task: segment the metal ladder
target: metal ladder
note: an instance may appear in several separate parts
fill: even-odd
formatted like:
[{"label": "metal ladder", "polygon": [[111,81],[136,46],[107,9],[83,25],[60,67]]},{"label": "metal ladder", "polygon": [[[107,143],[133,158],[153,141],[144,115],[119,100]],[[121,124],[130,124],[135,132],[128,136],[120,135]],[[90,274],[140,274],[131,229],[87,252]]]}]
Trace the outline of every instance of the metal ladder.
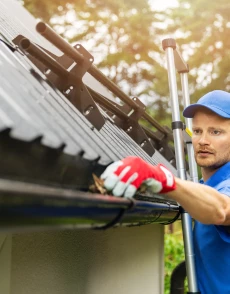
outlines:
[{"label": "metal ladder", "polygon": [[[184,130],[184,125],[180,118],[180,111],[179,107],[176,74],[176,69],[181,77],[181,81],[183,97],[183,107],[187,107],[190,103],[188,84],[188,79],[187,75],[189,71],[188,65],[186,64],[177,48],[175,40],[171,38],[162,40],[162,46],[166,53],[169,85],[172,114],[172,128],[173,132],[176,162],[178,177],[184,180],[187,180],[186,170],[185,165],[184,142],[183,134]],[[182,221],[182,226],[184,245],[186,270],[188,282],[189,293],[198,294],[200,293],[198,287],[195,266],[195,258],[193,245],[192,222],[191,216],[182,208],[182,213],[181,217]],[[197,167],[194,156],[193,147],[191,143],[191,138],[186,141],[188,155],[189,169],[190,176],[192,181],[198,182]],[[186,118],[187,133],[191,132],[191,119]]]}]

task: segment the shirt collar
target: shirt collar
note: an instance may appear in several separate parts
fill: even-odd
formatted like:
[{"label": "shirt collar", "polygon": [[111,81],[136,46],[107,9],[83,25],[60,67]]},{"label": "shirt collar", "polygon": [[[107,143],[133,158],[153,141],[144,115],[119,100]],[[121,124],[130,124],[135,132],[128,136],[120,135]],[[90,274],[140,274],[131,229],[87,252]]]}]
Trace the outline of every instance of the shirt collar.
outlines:
[{"label": "shirt collar", "polygon": [[230,178],[230,162],[227,162],[227,163],[220,167],[205,183],[202,178],[200,182],[200,183],[204,183],[206,185],[214,186],[223,181],[229,178]]}]

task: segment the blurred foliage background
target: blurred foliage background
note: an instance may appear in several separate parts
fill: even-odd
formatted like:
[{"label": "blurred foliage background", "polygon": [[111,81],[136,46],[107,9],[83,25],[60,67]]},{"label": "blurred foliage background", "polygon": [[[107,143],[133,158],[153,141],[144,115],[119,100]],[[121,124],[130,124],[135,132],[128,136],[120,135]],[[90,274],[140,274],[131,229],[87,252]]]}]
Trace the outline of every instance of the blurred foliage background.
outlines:
[{"label": "blurred foliage background", "polygon": [[[165,67],[165,55],[161,45],[163,39],[169,37],[175,38],[179,48],[190,68],[189,79],[189,88],[192,102],[208,91],[215,89],[230,90],[229,59],[230,42],[228,38],[230,27],[230,3],[226,0],[213,1],[203,0],[177,0],[177,6],[170,8],[170,0],[169,7],[163,11],[158,9],[157,1],[145,0],[115,0],[49,0],[23,0],[24,6],[36,17],[50,24],[54,29],[71,43],[81,43],[95,57],[95,65],[101,70],[130,96],[138,96],[148,107],[148,112],[154,116],[156,120],[170,126],[171,117],[169,103],[168,77]],[[179,96],[181,100],[180,84],[178,84]]]},{"label": "blurred foliage background", "polygon": [[[216,89],[230,91],[230,41],[228,37],[230,32],[230,2],[226,0],[213,1],[205,0],[178,0],[174,7],[170,7],[171,0],[166,10],[158,10],[153,0],[125,0],[106,0],[23,0],[23,4],[34,16],[48,23],[63,37],[73,44],[80,43],[94,56],[95,60],[94,64],[129,96],[138,96],[147,106],[150,114],[163,125],[171,126],[171,115],[169,101],[169,91],[165,55],[161,43],[164,38],[171,37],[175,39],[182,54],[190,69],[189,76],[189,87],[191,102],[195,102],[201,96],[207,92]],[[165,241],[165,294],[169,293],[169,281],[173,268],[184,259],[181,227],[177,223],[166,230]],[[180,101],[182,100],[180,83],[180,79],[178,76],[178,92]]]},{"label": "blurred foliage background", "polygon": [[[181,229],[181,225],[179,222],[175,224],[174,225],[173,233],[171,230],[169,231],[166,230],[164,245],[165,255],[164,254],[165,273],[164,280],[165,290],[164,294],[170,294],[170,281],[172,272],[178,264],[180,264],[184,259],[184,254],[183,239]],[[186,282],[185,285],[186,287]]]}]

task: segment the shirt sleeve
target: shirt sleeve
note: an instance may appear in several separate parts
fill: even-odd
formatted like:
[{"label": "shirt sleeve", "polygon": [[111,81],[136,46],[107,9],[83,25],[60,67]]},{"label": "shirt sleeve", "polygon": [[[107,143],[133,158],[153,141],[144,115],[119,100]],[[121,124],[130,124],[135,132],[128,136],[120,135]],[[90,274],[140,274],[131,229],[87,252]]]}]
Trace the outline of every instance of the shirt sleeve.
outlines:
[{"label": "shirt sleeve", "polygon": [[[215,226],[222,240],[223,240],[228,243],[230,243],[230,226],[223,226],[217,225]],[[227,196],[230,197],[230,188],[229,183],[228,181],[228,185],[224,186],[218,188],[218,192]]]},{"label": "shirt sleeve", "polygon": [[220,193],[225,195],[229,197],[230,197],[230,187],[228,186],[224,187],[222,187],[218,189],[218,193],[219,191]]}]

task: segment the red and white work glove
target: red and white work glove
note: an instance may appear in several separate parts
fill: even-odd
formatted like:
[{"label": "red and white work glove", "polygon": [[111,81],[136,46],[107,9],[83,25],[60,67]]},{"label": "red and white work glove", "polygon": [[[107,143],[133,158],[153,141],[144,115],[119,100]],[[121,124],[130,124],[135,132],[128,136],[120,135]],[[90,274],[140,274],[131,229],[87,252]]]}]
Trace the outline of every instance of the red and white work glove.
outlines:
[{"label": "red and white work glove", "polygon": [[108,166],[101,176],[104,181],[104,186],[108,191],[112,191],[113,196],[122,196],[130,198],[134,196],[137,190],[143,183],[150,188],[153,193],[166,193],[176,189],[175,179],[172,173],[165,167],[161,164],[154,166],[146,162],[142,159],[138,157],[131,156],[123,159],[123,160],[115,162]]}]

